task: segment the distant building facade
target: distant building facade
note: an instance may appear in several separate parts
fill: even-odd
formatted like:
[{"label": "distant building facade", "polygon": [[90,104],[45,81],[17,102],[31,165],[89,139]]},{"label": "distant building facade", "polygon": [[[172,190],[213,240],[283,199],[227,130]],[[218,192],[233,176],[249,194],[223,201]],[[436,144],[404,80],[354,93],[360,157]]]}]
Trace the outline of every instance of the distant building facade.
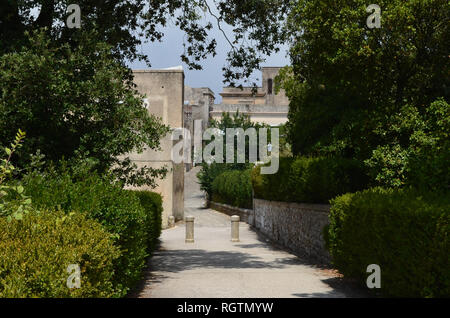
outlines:
[{"label": "distant building facade", "polygon": [[185,85],[184,92],[184,104],[191,106],[187,109],[191,109],[192,113],[192,120],[202,120],[204,130],[207,126],[209,121],[209,114],[213,107],[215,98],[214,93],[211,89],[205,87],[199,88],[193,88]]},{"label": "distant building facade", "polygon": [[[183,127],[184,79],[184,73],[181,67],[165,69],[133,70],[134,82],[137,86],[137,90],[145,96],[144,103],[150,113],[162,119],[163,124],[170,126],[173,129]],[[140,154],[136,153],[128,154],[130,158],[138,167],[147,166],[156,168],[167,167],[168,173],[166,177],[162,180],[156,180],[157,185],[156,189],[141,187],[141,189],[149,190],[157,192],[161,194],[163,198],[163,210],[162,223],[163,227],[168,227],[168,216],[174,216],[176,220],[184,220],[184,173],[185,171],[183,163],[177,164],[173,162],[171,154],[173,143],[171,139],[171,132],[160,141],[161,147],[161,151],[157,151],[149,149]]]},{"label": "distant building facade", "polygon": [[[215,97],[213,91],[208,88],[194,88],[184,85],[185,74],[181,67],[164,69],[133,70],[134,80],[138,91],[145,96],[143,103],[147,108],[149,113],[161,118],[162,122],[174,129],[184,127],[191,133],[191,151],[193,156],[196,151],[194,147],[194,124],[196,120],[202,120],[202,134],[208,128],[209,120],[214,119],[220,120],[223,112],[248,114],[252,121],[277,126],[286,122],[289,102],[283,90],[275,95],[274,86],[274,79],[280,69],[279,67],[263,67],[262,72],[262,87],[257,88],[257,93],[253,94],[251,88],[240,89],[225,87],[221,95],[223,100],[221,104],[214,104]],[[174,216],[176,220],[184,220],[184,173],[192,167],[192,163],[175,163],[172,158],[172,148],[177,141],[172,141],[170,133],[160,141],[161,151],[146,149],[142,154],[132,153],[127,155],[138,167],[147,166],[160,168],[164,166],[168,168],[168,175],[162,180],[156,180],[157,189],[141,188],[161,193],[163,200],[163,227],[168,227],[168,216]]]},{"label": "distant building facade", "polygon": [[[196,120],[201,120],[202,126],[202,136],[208,125],[210,117],[210,112],[214,104],[214,94],[212,90],[208,88],[193,88],[185,85],[184,92],[184,104],[183,108],[184,118],[184,128],[190,131],[191,141],[191,154],[193,155],[197,151],[194,147],[194,124]],[[186,169],[188,172],[192,167],[192,163],[185,163]]]},{"label": "distant building facade", "polygon": [[274,126],[278,126],[286,122],[289,108],[289,101],[283,89],[276,93],[274,87],[274,80],[281,68],[279,67],[262,67],[262,87],[258,87],[256,93],[253,92],[251,87],[244,87],[243,89],[231,87],[224,87],[221,94],[223,103],[214,105],[209,113],[212,119],[220,120],[223,112],[234,113],[238,111],[242,114],[247,114],[252,121],[264,123]]}]

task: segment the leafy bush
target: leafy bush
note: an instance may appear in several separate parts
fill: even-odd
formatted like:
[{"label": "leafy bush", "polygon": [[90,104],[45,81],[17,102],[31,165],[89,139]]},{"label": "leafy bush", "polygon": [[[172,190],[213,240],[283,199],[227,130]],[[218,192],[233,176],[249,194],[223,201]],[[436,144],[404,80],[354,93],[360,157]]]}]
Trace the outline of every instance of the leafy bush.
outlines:
[{"label": "leafy bush", "polygon": [[154,249],[161,234],[162,228],[162,215],[163,209],[162,202],[162,198],[160,194],[148,191],[132,191],[139,199],[141,204],[145,210],[147,219],[146,224],[147,233],[148,244],[147,242],[149,252]]},{"label": "leafy bush", "polygon": [[[346,157],[351,156],[364,160],[370,158],[373,150],[381,146],[396,144],[406,148],[408,144],[408,131],[398,131],[392,124],[392,116],[404,115],[402,107],[406,104],[418,109],[421,113],[440,96],[449,101],[450,86],[448,48],[450,25],[447,21],[450,4],[444,0],[413,1],[383,0],[376,2],[382,9],[382,27],[378,29],[369,29],[366,24],[368,2],[364,0],[346,1],[324,0],[299,0],[291,3],[293,7],[288,14],[287,34],[293,35],[290,52],[292,64],[284,87],[290,102],[288,128],[294,155],[339,154]],[[325,9],[335,5],[332,11]],[[417,27],[426,23],[427,27]]]},{"label": "leafy bush", "polygon": [[[24,179],[26,193],[31,196],[33,205],[37,208],[60,209],[66,212],[74,211],[85,212],[89,218],[97,220],[108,232],[113,234],[115,244],[120,247],[122,254],[114,263],[115,272],[114,277],[115,288],[122,291],[123,296],[141,277],[141,272],[145,265],[145,259],[148,255],[147,247],[149,239],[149,232],[152,226],[152,222],[148,216],[148,208],[143,207],[138,197],[132,192],[123,190],[120,184],[115,184],[108,178],[90,174],[76,175],[64,170],[60,172],[51,172],[43,175],[33,174]],[[157,231],[151,235],[157,235]]]},{"label": "leafy bush", "polygon": [[212,200],[218,202],[232,205],[243,208],[252,208],[252,193],[251,174],[251,170],[239,171],[241,170],[236,170],[232,171],[228,171],[224,172],[214,179],[212,186],[213,191]]},{"label": "leafy bush", "polygon": [[345,276],[356,278],[363,284],[367,278],[366,268],[370,264],[378,264],[381,269],[381,290],[386,296],[409,297],[448,297],[450,293],[450,260],[449,256],[450,246],[450,195],[446,194],[430,193],[422,194],[414,190],[384,190],[379,187],[361,192],[341,196],[332,200],[329,229],[326,233],[326,240],[335,265]]},{"label": "leafy bush", "polygon": [[227,165],[225,164],[213,163],[209,164],[205,163],[202,163],[202,169],[197,173],[197,177],[200,185],[200,189],[205,192],[208,200],[212,200],[213,190],[212,185],[215,178],[221,174],[229,169]]},{"label": "leafy bush", "polygon": [[56,162],[63,158],[70,160],[88,156],[95,159],[97,172],[113,171],[129,184],[155,186],[155,178],[165,175],[166,169],[156,169],[146,166],[139,168],[125,155],[133,151],[142,151],[146,147],[150,149],[159,149],[161,139],[169,132],[169,128],[143,106],[142,97],[134,87],[131,71],[115,59],[110,47],[106,44],[93,42],[90,36],[78,38],[80,44],[70,48],[68,44],[55,45],[46,32],[40,30],[28,35],[28,39],[16,50],[0,56],[0,80],[2,87],[0,98],[0,147],[20,128],[28,132],[28,136],[23,145],[23,150],[15,160],[16,166],[23,168],[28,164],[28,158],[22,154],[34,154],[38,148],[47,159],[47,163]]},{"label": "leafy bush", "polygon": [[450,168],[447,161],[450,156],[450,106],[444,99],[438,99],[425,108],[421,106],[415,107],[409,105],[402,107],[400,111],[390,116],[389,120],[375,130],[379,140],[383,140],[383,144],[373,150],[371,158],[365,161],[370,170],[371,175],[378,185],[389,187],[411,186],[427,190],[440,190],[447,189],[450,185]]},{"label": "leafy bush", "polygon": [[[255,129],[259,141],[259,129],[264,128],[270,128],[265,124],[252,122],[247,114],[242,114],[238,112],[231,114],[223,111],[221,121],[213,120],[209,123],[209,127],[217,129],[223,133],[223,145],[222,158],[216,158],[217,162],[207,163],[203,161],[201,170],[197,175],[200,184],[200,188],[206,193],[208,201],[212,199],[213,191],[212,185],[215,178],[226,171],[235,170],[243,171],[250,168],[253,164],[249,162],[250,146],[257,146],[257,156],[259,156],[259,145],[250,145],[250,138],[245,138],[245,155],[244,162],[238,163],[238,138],[235,130],[233,135],[233,132],[227,129],[243,129],[244,131],[248,129]],[[227,162],[227,142],[228,139],[233,140],[234,158],[233,162]],[[268,131],[268,140],[271,140],[270,129]],[[224,163],[217,163],[221,161]]]},{"label": "leafy bush", "polygon": [[[96,221],[87,219],[84,214],[45,211],[39,212],[33,211],[20,220],[0,218],[0,297],[18,297],[22,298],[35,297],[113,297],[119,295],[115,289],[112,282],[114,274],[114,263],[120,255],[118,248],[114,246],[111,236]],[[70,274],[66,270],[71,263],[79,265],[81,272],[81,284],[80,288],[69,289],[66,284]]]},{"label": "leafy bush", "polygon": [[414,142],[411,148],[415,150],[408,163],[408,170],[407,181],[409,185],[425,190],[445,190],[450,188],[450,166],[448,163],[450,156],[450,105],[442,99],[438,99],[427,108],[424,118],[425,125],[425,129],[415,131],[411,138]]},{"label": "leafy bush", "polygon": [[279,170],[276,174],[260,175],[260,167],[256,167],[252,172],[252,181],[255,198],[277,201],[313,203],[327,203],[332,198],[338,195],[363,189],[367,186],[368,179],[361,164],[354,160],[339,158],[315,158],[300,157],[296,158],[280,158],[280,165]]},{"label": "leafy bush", "polygon": [[26,134],[19,129],[14,141],[9,148],[4,148],[6,154],[6,158],[0,160],[0,216],[6,216],[10,220],[13,218],[18,219],[22,219],[24,214],[30,212],[31,208],[31,200],[23,194],[24,189],[21,185],[9,183],[7,182],[8,180],[16,169],[14,165],[11,164],[12,157],[16,150],[21,147]]}]

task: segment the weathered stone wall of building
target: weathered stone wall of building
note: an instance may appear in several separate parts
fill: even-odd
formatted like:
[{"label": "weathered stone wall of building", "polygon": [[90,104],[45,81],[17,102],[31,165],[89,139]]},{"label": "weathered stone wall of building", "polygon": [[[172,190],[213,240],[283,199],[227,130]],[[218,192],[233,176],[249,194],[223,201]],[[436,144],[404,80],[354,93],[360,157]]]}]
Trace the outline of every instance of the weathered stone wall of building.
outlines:
[{"label": "weathered stone wall of building", "polygon": [[269,105],[257,105],[235,104],[215,104],[210,113],[212,119],[220,120],[223,112],[236,113],[238,110],[240,114],[246,114],[250,116],[250,120],[254,122],[263,123],[274,126],[277,126],[283,124],[288,120],[288,116],[289,106]]},{"label": "weathered stone wall of building", "polygon": [[264,105],[266,102],[265,96],[266,94],[261,88],[257,88],[257,92],[255,94],[252,87],[245,87],[241,88],[233,87],[224,87],[222,93],[219,94],[222,96],[222,104],[236,104],[259,105]]},{"label": "weathered stone wall of building", "polygon": [[[184,76],[184,72],[180,69],[165,69],[161,70],[139,70],[133,71],[134,77],[134,82],[137,86],[137,90],[144,95],[148,104],[149,113],[161,118],[163,123],[169,126],[173,129],[183,127]],[[168,223],[168,217],[174,215],[177,221],[184,218],[184,164],[175,164],[172,160],[171,152],[174,141],[171,140],[171,132],[161,140],[161,151],[156,151],[149,149],[144,150],[141,154],[135,153],[129,154],[130,159],[140,167],[145,166],[157,168],[166,167],[169,171],[166,177],[162,180],[157,180],[157,188],[153,189],[146,187],[139,188],[160,193],[163,197],[163,227],[167,227]]]},{"label": "weathered stone wall of building", "polygon": [[210,109],[214,104],[214,93],[208,88],[193,88],[186,85],[184,90],[185,94],[184,99],[192,108],[192,120],[203,120],[203,129],[206,129],[209,121],[209,115]]},{"label": "weathered stone wall of building", "polygon": [[312,204],[305,204],[282,202],[270,201],[258,199],[254,199],[253,210],[249,216],[248,223],[268,237],[302,257],[313,260],[322,264],[330,264],[330,256],[325,247],[325,243],[323,237],[323,229],[330,222],[328,217],[330,209],[330,205]]},{"label": "weathered stone wall of building", "polygon": [[[193,88],[185,85],[184,92],[184,128],[190,131],[191,143],[191,158],[199,151],[194,146],[195,121],[200,120],[202,121],[201,130],[202,128],[201,135],[207,129],[210,118],[210,111],[214,103],[214,92],[208,88]],[[193,167],[193,162],[184,164],[187,172]]]},{"label": "weathered stone wall of building", "polygon": [[[262,67],[262,91],[266,92],[265,99],[265,104],[270,105],[277,105],[284,106],[289,105],[289,100],[286,95],[284,90],[280,90],[277,94],[275,91],[275,77],[278,75],[281,68],[279,67]],[[270,79],[272,82],[272,93],[269,92],[268,84]]]},{"label": "weathered stone wall of building", "polygon": [[233,87],[224,87],[222,93],[219,94],[222,96],[222,103],[218,105],[214,105],[213,109],[210,114],[213,119],[220,120],[222,116],[222,112],[226,112],[235,113],[238,109],[240,113],[248,114],[253,122],[258,122],[268,124],[272,126],[278,126],[287,122],[289,101],[283,89],[276,93],[275,86],[275,79],[281,68],[279,67],[263,67],[261,71],[262,73],[262,87],[257,87],[255,92],[253,87],[245,87],[241,88]]}]

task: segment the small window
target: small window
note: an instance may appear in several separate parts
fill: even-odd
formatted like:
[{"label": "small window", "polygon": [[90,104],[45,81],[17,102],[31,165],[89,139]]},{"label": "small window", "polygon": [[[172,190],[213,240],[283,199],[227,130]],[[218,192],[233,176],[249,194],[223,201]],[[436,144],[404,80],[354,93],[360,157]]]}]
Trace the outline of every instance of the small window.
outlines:
[{"label": "small window", "polygon": [[271,95],[272,95],[273,87],[273,81],[272,79],[268,79],[268,94]]}]

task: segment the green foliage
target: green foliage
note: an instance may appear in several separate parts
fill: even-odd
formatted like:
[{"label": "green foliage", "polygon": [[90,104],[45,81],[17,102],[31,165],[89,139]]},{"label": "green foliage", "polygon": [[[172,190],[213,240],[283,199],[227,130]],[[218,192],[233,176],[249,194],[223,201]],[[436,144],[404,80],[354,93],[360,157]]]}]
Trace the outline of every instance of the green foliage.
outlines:
[{"label": "green foliage", "polygon": [[448,158],[450,158],[450,105],[442,99],[438,99],[425,109],[423,115],[419,107],[403,106],[399,113],[392,115],[386,123],[380,125],[375,131],[383,140],[383,144],[378,146],[373,152],[371,157],[365,161],[370,170],[373,179],[380,185],[395,187],[409,185],[429,190],[447,189],[450,184],[450,168],[448,164]]},{"label": "green foliage", "polygon": [[[143,96],[134,89],[131,71],[114,59],[109,46],[101,43],[95,43],[87,36],[75,49],[66,44],[55,48],[45,33],[35,33],[29,36],[29,45],[11,53],[0,56],[0,81],[2,85],[0,96],[0,139],[3,143],[20,128],[28,132],[27,138],[23,145],[23,153],[28,155],[40,150],[49,162],[64,159],[72,161],[75,166],[79,164],[78,159],[90,158],[95,164],[96,170],[102,173],[113,168],[118,177],[130,184],[155,186],[154,177],[164,176],[166,169],[154,169],[147,167],[139,169],[133,165],[125,154],[134,151],[143,151],[144,147],[159,149],[159,140],[168,132],[168,128],[162,124],[161,120],[149,114],[142,101]],[[24,167],[29,159],[18,153],[17,166]]]},{"label": "green foliage", "polygon": [[150,252],[154,250],[158,242],[158,238],[160,237],[162,229],[162,212],[163,214],[162,198],[160,194],[148,191],[130,191],[133,193],[139,198],[141,204],[145,210],[147,219],[146,222],[148,244],[147,242],[148,252]]},{"label": "green foliage", "polygon": [[[202,162],[201,169],[197,175],[201,189],[206,193],[208,200],[212,200],[212,191],[213,193],[212,185],[215,178],[225,171],[232,170],[245,170],[251,168],[251,163],[249,163],[249,149],[250,143],[248,138],[245,139],[245,163],[238,163],[237,156],[237,136],[234,136],[234,159],[233,163],[226,163],[226,153],[227,149],[226,145],[227,135],[227,128],[241,128],[245,131],[247,129],[252,128],[256,129],[257,135],[259,128],[267,127],[265,125],[251,122],[249,116],[238,112],[231,115],[224,112],[220,121],[214,120],[211,121],[209,127],[218,129],[223,132],[223,154],[222,163],[214,162],[210,163]],[[270,140],[270,129],[268,132],[268,140]]]},{"label": "green foliage", "polygon": [[212,200],[216,202],[223,203],[238,207],[252,209],[252,194],[251,171],[249,168],[249,170],[239,171],[241,170],[226,171],[215,178],[212,184]]},{"label": "green foliage", "polygon": [[0,186],[6,179],[6,178],[10,176],[15,168],[11,163],[11,160],[12,156],[17,149],[21,147],[26,134],[27,133],[23,132],[19,129],[16,135],[15,139],[13,143],[11,143],[11,148],[4,148],[5,154],[6,152],[7,158],[5,159],[1,159],[0,164]]},{"label": "green foliage", "polygon": [[[233,146],[234,152],[234,159],[233,163],[228,163],[226,164],[229,170],[246,170],[249,166],[249,151],[250,147],[255,147],[257,151],[257,159],[259,159],[259,129],[263,128],[267,128],[267,141],[271,140],[270,128],[267,124],[255,123],[250,120],[250,116],[246,114],[242,114],[238,111],[231,114],[223,111],[221,121],[211,120],[208,127],[219,129],[223,137],[223,155],[222,162],[227,162],[227,140],[233,140],[234,144]],[[245,163],[238,163],[238,136],[236,135],[237,130],[233,136],[232,132],[226,129],[241,129],[245,131],[249,129],[255,129],[256,134],[258,137],[255,144],[250,145],[250,138],[245,136]]]},{"label": "green foliage", "polygon": [[228,55],[228,63],[224,67],[224,77],[227,82],[234,83],[245,77],[249,77],[254,69],[259,69],[264,57],[270,55],[285,38],[285,30],[279,27],[279,20],[284,21],[290,0],[254,0],[250,1],[232,0],[218,0],[213,2],[202,0],[176,0],[172,1],[158,0],[138,0],[130,1],[122,0],[106,1],[76,0],[81,9],[81,29],[70,29],[65,25],[67,17],[66,8],[73,1],[65,0],[44,1],[40,0],[3,1],[0,13],[0,20],[2,24],[0,31],[0,54],[17,50],[28,43],[23,31],[28,30],[34,31],[45,28],[55,46],[68,43],[73,48],[78,47],[85,37],[90,37],[94,43],[103,42],[109,45],[115,58],[123,64],[137,59],[146,61],[150,66],[148,57],[141,51],[142,43],[159,41],[163,38],[165,27],[169,24],[178,28],[183,35],[183,49],[180,58],[191,69],[202,69],[202,59],[217,55],[217,34],[212,30],[216,25],[221,31],[227,24],[232,26],[234,36],[225,33],[221,34],[231,45]]},{"label": "green foliage", "polygon": [[23,218],[24,214],[30,212],[31,208],[31,199],[25,195],[23,186],[19,185],[14,185],[10,183],[6,184],[5,181],[12,175],[16,168],[11,163],[11,159],[16,150],[21,147],[26,134],[19,129],[18,133],[16,135],[15,139],[10,148],[5,148],[5,152],[7,156],[6,159],[1,159],[0,164],[0,217],[5,215],[10,222],[12,218],[19,220]]},{"label": "green foliage", "polygon": [[200,189],[205,192],[208,200],[212,199],[213,190],[212,186],[214,179],[225,171],[229,170],[226,164],[214,163],[209,164],[205,163],[202,163],[201,170],[197,174],[198,182],[200,185]]},{"label": "green foliage", "polygon": [[[35,211],[24,216],[23,220],[13,220],[9,222],[4,218],[0,218],[0,297],[16,298],[95,297],[118,297],[117,293],[112,282],[114,274],[114,263],[120,255],[118,248],[114,246],[111,235],[104,230],[101,225],[79,213],[69,213],[44,211],[40,212]],[[70,274],[66,271],[70,264],[79,264],[81,272],[81,288],[69,289],[66,284]]]},{"label": "green foliage", "polygon": [[[111,178],[101,177],[88,171],[80,171],[76,172],[62,169],[59,171],[55,171],[43,174],[36,173],[26,177],[24,181],[26,193],[32,197],[33,205],[37,208],[60,209],[66,212],[74,211],[86,213],[87,217],[98,221],[107,231],[113,235],[115,245],[119,247],[122,255],[114,261],[114,288],[120,291],[124,295],[141,277],[141,272],[145,265],[145,259],[148,255],[148,244],[158,233],[157,227],[153,228],[154,222],[159,220],[155,213],[161,213],[155,209],[149,209],[150,194],[147,199],[144,207],[135,193],[123,190],[120,184],[113,183]],[[155,205],[160,205],[156,201]]]},{"label": "green foliage", "polygon": [[338,195],[363,189],[367,187],[368,179],[363,168],[356,160],[345,159],[341,158],[315,158],[300,157],[296,158],[280,158],[280,163],[279,170],[276,174],[270,175],[264,175],[260,174],[260,166],[255,168],[252,172],[252,181],[255,198],[277,201],[308,203],[328,203],[329,200]]},{"label": "green foliage", "polygon": [[293,156],[292,151],[292,146],[289,144],[288,139],[287,133],[286,124],[285,124],[278,126],[279,130],[279,156],[282,157],[291,157]]},{"label": "green foliage", "polygon": [[[439,159],[444,156],[443,141],[436,142],[434,147],[424,139],[432,137],[435,128],[430,113],[434,111],[433,103],[440,98],[439,103],[449,102],[450,86],[448,50],[450,35],[448,16],[450,5],[446,0],[411,1],[389,0],[376,2],[382,9],[381,29],[369,29],[366,24],[368,2],[361,0],[352,1],[340,0],[302,0],[293,3],[287,26],[293,41],[290,52],[292,66],[281,73],[281,84],[290,100],[288,135],[295,155],[336,155],[366,161],[376,184],[399,187],[411,182],[407,179],[411,169],[408,165],[417,152],[432,153],[431,157]],[[436,187],[437,181],[429,180],[432,184],[425,185]],[[445,116],[442,120],[448,120],[448,111]]]},{"label": "green foliage", "polygon": [[326,235],[327,243],[337,269],[346,276],[356,278],[361,284],[365,284],[368,274],[365,270],[369,264],[378,264],[381,269],[381,291],[385,296],[404,297],[448,297],[450,293],[450,260],[449,256],[450,244],[450,196],[446,193],[431,192],[426,193],[415,190],[385,190],[378,187],[361,192],[346,194],[332,200],[329,229]]}]

